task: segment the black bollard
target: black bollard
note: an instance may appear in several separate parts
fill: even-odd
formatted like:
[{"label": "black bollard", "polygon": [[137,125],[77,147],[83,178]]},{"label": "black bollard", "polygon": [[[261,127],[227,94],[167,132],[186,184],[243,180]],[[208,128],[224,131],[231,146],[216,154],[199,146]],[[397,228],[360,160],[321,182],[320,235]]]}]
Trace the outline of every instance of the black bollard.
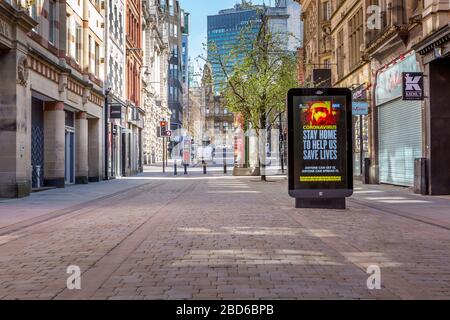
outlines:
[{"label": "black bollard", "polygon": [[207,174],[207,166],[205,161],[203,161],[203,174]]},{"label": "black bollard", "polygon": [[184,175],[187,175],[188,174],[187,170],[187,166],[189,165],[185,164],[184,165]]},{"label": "black bollard", "polygon": [[227,170],[226,155],[226,148],[223,148],[223,170],[224,174],[227,174]]},{"label": "black bollard", "polygon": [[174,165],[174,174],[176,177],[177,173],[177,164],[175,160]]}]

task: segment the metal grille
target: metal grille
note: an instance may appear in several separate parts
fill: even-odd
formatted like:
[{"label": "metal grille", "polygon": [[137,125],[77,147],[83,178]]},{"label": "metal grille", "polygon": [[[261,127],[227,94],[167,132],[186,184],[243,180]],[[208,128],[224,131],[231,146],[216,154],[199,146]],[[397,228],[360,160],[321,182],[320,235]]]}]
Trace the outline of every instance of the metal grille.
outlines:
[{"label": "metal grille", "polygon": [[32,145],[31,149],[32,155],[32,187],[34,188],[43,187],[43,178],[44,150],[44,136],[43,127],[36,125],[32,125]]},{"label": "metal grille", "polygon": [[417,102],[403,101],[400,99],[395,101],[387,103],[379,108],[379,152],[380,174],[380,182],[385,183],[406,186],[414,186],[414,159],[422,157],[422,133],[421,110],[421,103]]}]

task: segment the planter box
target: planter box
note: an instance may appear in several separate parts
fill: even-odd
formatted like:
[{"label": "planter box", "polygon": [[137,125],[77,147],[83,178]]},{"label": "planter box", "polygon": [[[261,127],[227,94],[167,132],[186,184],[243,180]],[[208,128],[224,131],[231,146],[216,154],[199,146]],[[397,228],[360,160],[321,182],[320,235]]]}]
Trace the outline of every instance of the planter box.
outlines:
[{"label": "planter box", "polygon": [[233,172],[233,176],[260,176],[260,168],[246,168],[234,167]]}]

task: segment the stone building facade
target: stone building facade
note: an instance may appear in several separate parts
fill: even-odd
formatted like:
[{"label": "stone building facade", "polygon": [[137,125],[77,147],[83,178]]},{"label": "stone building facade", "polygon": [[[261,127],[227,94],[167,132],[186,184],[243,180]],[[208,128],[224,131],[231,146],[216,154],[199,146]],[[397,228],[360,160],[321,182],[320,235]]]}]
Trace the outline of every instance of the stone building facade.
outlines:
[{"label": "stone building facade", "polygon": [[0,1],[0,66],[3,74],[2,78],[0,110],[0,141],[3,149],[0,158],[0,197],[20,197],[28,195],[33,188],[52,187],[64,187],[68,184],[98,181],[103,178],[103,128],[102,124],[104,100],[103,89],[103,33],[104,20],[103,11],[97,1],[36,1],[30,5],[25,1],[12,1]]},{"label": "stone building facade", "polygon": [[106,49],[105,64],[105,88],[107,91],[107,101],[110,109],[116,109],[120,110],[120,119],[109,119],[108,124],[108,175],[111,177],[117,177],[122,176],[125,170],[125,162],[127,149],[126,144],[126,132],[128,125],[126,121],[127,109],[126,82],[126,41],[125,2],[122,0],[108,0],[108,4],[105,8],[105,15],[106,19],[105,28],[105,34],[106,38],[105,45]]},{"label": "stone building facade", "polygon": [[[351,88],[354,93],[354,114],[360,111],[357,107],[366,104],[368,109],[365,115],[354,121],[355,137],[355,161],[359,166],[354,173],[363,173],[367,183],[385,183],[413,187],[416,192],[427,194],[450,194],[450,172],[448,168],[448,145],[450,130],[444,126],[449,115],[446,105],[450,71],[448,67],[449,54],[448,47],[449,37],[450,5],[448,1],[428,0],[405,1],[401,0],[323,0],[319,1],[299,1],[303,4],[305,29],[305,57],[300,60],[305,71],[304,79],[312,78],[316,65],[322,66],[320,47],[326,44],[320,32],[329,33],[325,24],[319,32],[315,23],[320,20],[320,14],[330,17],[331,62],[332,86]],[[424,73],[424,101],[409,101],[403,98],[403,83],[408,75]]]},{"label": "stone building facade", "polygon": [[332,53],[331,50],[331,2],[320,0],[295,0],[301,4],[302,11],[301,15],[303,23],[303,48],[302,57],[304,61],[303,69],[302,73],[306,82],[311,83],[316,81],[319,86],[331,80],[327,77],[323,78],[320,74],[314,78],[314,74],[315,70],[327,70],[331,68]]},{"label": "stone building facade", "polygon": [[143,2],[143,11],[144,21],[143,30],[144,66],[144,75],[142,79],[142,88],[143,102],[145,113],[143,135],[143,142],[144,164],[151,164],[163,161],[164,148],[163,139],[160,135],[159,123],[163,120],[169,121],[171,113],[168,107],[168,75],[169,47],[165,16],[159,0],[149,0]]},{"label": "stone building facade", "polygon": [[345,1],[334,1],[328,2],[326,11],[330,10],[329,17],[330,22],[331,48],[334,58],[331,65],[332,83],[333,87],[342,87],[352,89],[357,97],[355,96],[361,106],[365,107],[364,111],[354,114],[353,121],[354,132],[353,151],[354,174],[357,176],[363,175],[362,166],[364,160],[368,155],[368,116],[366,112],[371,97],[367,94],[370,87],[371,79],[370,64],[367,56],[364,56],[366,27],[364,21],[367,21],[366,8],[364,2],[356,0],[349,0]]},{"label": "stone building facade", "polygon": [[380,12],[371,12],[371,14],[379,15],[379,21],[370,28],[366,25],[363,54],[370,63],[371,100],[369,118],[369,133],[370,183],[387,183],[412,187],[415,182],[414,171],[415,159],[423,157],[423,124],[422,103],[418,101],[403,101],[402,96],[402,72],[419,72],[421,68],[416,53],[412,48],[422,36],[422,19],[423,7],[421,1],[394,1],[364,2],[364,6],[376,5]]},{"label": "stone building facade", "polygon": [[[171,112],[170,127],[175,137],[180,135],[183,117],[183,98],[182,75],[182,27],[183,11],[178,0],[166,0],[164,1],[160,1],[162,11],[164,15],[165,28],[165,32],[164,36],[167,37],[169,46],[168,73],[168,105]],[[172,150],[175,146],[175,140],[169,147]]]},{"label": "stone building facade", "polygon": [[420,185],[424,186],[419,192],[435,195],[450,194],[450,171],[449,167],[450,159],[450,129],[448,125],[450,118],[450,107],[449,109],[450,93],[449,87],[450,81],[450,1],[440,1],[424,0],[421,14],[422,24],[422,39],[413,46],[413,50],[418,53],[418,60],[424,73],[425,91],[425,100],[422,106],[423,110],[423,139],[424,143],[423,154],[425,161],[425,168]]},{"label": "stone building facade", "polygon": [[205,64],[202,82],[202,86],[204,93],[204,112],[205,124],[204,128],[205,132],[203,139],[203,141],[211,144],[216,147],[227,146],[231,148],[233,144],[233,130],[234,116],[232,112],[228,110],[222,97],[215,94],[214,87],[214,83],[211,64]]},{"label": "stone building facade", "polygon": [[142,131],[143,127],[145,114],[142,103],[142,93],[141,89],[142,83],[143,56],[142,39],[142,24],[143,20],[142,13],[142,0],[125,0],[126,15],[125,19],[126,27],[126,39],[125,43],[126,61],[125,73],[126,77],[126,91],[127,105],[125,119],[126,127],[122,135],[122,146],[127,150],[122,153],[123,157],[122,164],[123,176],[129,176],[143,171]]},{"label": "stone building facade", "polygon": [[195,82],[189,87],[189,98],[188,109],[186,113],[189,115],[189,118],[185,118],[185,127],[187,131],[189,136],[193,139],[194,144],[193,149],[197,146],[201,146],[205,132],[205,93],[202,86]]}]

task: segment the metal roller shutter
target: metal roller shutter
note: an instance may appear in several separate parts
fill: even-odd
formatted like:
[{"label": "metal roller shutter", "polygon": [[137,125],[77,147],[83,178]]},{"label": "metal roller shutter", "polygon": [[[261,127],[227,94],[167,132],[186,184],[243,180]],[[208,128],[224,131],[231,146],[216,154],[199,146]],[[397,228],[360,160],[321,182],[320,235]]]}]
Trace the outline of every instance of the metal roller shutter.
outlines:
[{"label": "metal roller shutter", "polygon": [[379,113],[379,154],[380,176],[380,182],[385,183],[404,186],[414,186],[414,159],[422,157],[422,132],[421,109],[421,103],[412,101],[404,101],[400,99],[385,104],[378,107]]}]

